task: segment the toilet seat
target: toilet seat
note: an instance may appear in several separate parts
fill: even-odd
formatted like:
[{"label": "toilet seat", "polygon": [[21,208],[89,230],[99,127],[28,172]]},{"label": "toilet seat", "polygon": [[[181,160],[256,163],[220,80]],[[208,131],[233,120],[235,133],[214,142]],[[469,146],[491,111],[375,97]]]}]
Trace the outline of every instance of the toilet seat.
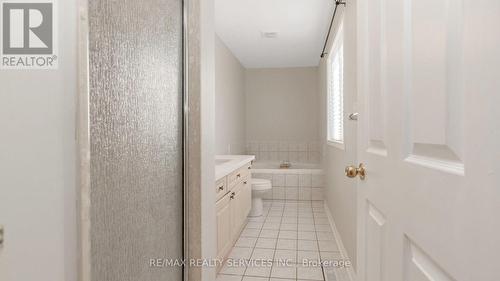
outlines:
[{"label": "toilet seat", "polygon": [[264,179],[252,178],[252,190],[257,191],[261,191],[268,190],[272,188],[271,181],[269,180]]}]

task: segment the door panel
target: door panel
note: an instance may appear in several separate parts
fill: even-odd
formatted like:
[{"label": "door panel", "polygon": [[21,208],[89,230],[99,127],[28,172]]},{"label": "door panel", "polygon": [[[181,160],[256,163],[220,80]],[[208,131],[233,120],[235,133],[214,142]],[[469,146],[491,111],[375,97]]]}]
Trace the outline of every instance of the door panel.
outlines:
[{"label": "door panel", "polygon": [[217,217],[217,239],[218,243],[217,246],[218,258],[223,259],[231,247],[232,246],[232,242],[231,215],[231,210],[230,206],[231,198],[230,200],[231,193],[227,193],[223,198],[218,201],[216,205]]},{"label": "door panel", "polygon": [[[464,106],[463,101],[463,68],[462,57],[463,49],[462,38],[463,34],[462,1],[438,1],[426,0],[422,1],[406,0],[405,55],[404,65],[408,72],[405,88],[406,97],[408,130],[405,136],[408,138],[408,162],[447,172],[463,175],[464,171],[463,160],[463,144],[464,140],[463,123]],[[429,4],[434,8],[429,10]]]},{"label": "door panel", "polygon": [[[500,1],[404,0],[390,0],[382,1],[358,0],[357,4],[358,40],[358,100],[360,111],[359,141],[358,152],[359,161],[365,163],[367,174],[366,181],[358,180],[358,275],[361,280],[405,281],[442,280],[474,281],[479,280],[497,281],[500,275],[500,269],[496,262],[500,257],[500,222],[494,214],[500,213],[500,148],[500,131],[498,127],[500,96],[500,76],[493,66],[500,63],[499,32],[487,32],[486,26],[500,26]],[[384,136],[385,154],[373,144],[380,135]],[[374,123],[384,127],[382,133],[373,133]]]},{"label": "door panel", "polygon": [[89,104],[90,178],[90,222],[91,280],[123,281],[150,280],[178,281],[182,279],[182,267],[151,268],[148,263],[150,258],[183,259],[183,206],[182,69],[182,0],[113,1],[89,0]]},{"label": "door panel", "polygon": [[386,22],[384,17],[386,0],[370,1],[367,5],[370,12],[367,17],[368,25],[368,30],[367,34],[369,37],[367,41],[368,62],[367,71],[368,78],[369,96],[367,96],[366,111],[369,116],[370,122],[366,123],[367,127],[367,139],[363,143],[369,152],[385,156],[387,155],[387,149],[385,141],[385,98],[385,83],[386,69],[385,65],[386,61],[386,40],[385,36]]},{"label": "door panel", "polygon": [[384,230],[386,219],[384,215],[374,207],[371,203],[367,202],[366,231],[366,255],[367,265],[366,263],[367,280],[374,281],[385,281],[383,272],[384,270],[385,258],[383,254],[384,250]]},{"label": "door panel", "polygon": [[243,182],[239,182],[233,189],[230,193],[232,196],[230,204],[231,222],[231,232],[232,232],[231,236],[233,240],[239,236],[239,232],[242,224],[242,219],[243,207],[241,197],[242,199]]},{"label": "door panel", "polygon": [[406,236],[405,259],[405,265],[404,280],[413,281],[456,281],[445,272],[424,252],[407,237]]}]

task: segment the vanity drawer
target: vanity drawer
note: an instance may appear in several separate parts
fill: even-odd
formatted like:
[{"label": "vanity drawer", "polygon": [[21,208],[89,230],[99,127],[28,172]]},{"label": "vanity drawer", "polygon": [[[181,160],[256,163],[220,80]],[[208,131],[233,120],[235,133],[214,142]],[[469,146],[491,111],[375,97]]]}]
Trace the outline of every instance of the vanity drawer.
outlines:
[{"label": "vanity drawer", "polygon": [[216,199],[218,200],[224,196],[229,190],[228,189],[227,182],[227,178],[225,177],[216,182],[215,189],[216,187]]},{"label": "vanity drawer", "polygon": [[240,169],[241,177],[242,179],[246,178],[250,178],[251,176],[251,163],[249,163],[247,164],[241,168]]},{"label": "vanity drawer", "polygon": [[251,165],[250,163],[240,168],[232,173],[228,176],[228,181],[230,189],[231,189],[240,182],[241,182],[242,179],[245,178],[250,175],[250,171]]},{"label": "vanity drawer", "polygon": [[241,180],[242,176],[240,169],[239,169],[229,174],[228,179],[228,184],[230,187],[231,190],[235,185],[237,185],[240,180]]}]

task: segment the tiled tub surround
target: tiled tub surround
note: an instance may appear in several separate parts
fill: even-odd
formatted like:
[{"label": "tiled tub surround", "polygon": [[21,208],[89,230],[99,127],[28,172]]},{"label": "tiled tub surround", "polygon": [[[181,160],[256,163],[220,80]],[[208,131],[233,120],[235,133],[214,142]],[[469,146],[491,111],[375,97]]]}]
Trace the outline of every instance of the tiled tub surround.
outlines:
[{"label": "tiled tub surround", "polygon": [[265,195],[264,199],[283,200],[298,200],[303,201],[320,200],[324,200],[324,178],[323,171],[319,165],[292,163],[292,167],[288,169],[279,169],[279,163],[259,162],[255,162],[252,171],[252,177],[271,180],[273,188]]},{"label": "tiled tub surround", "polygon": [[[289,201],[273,200],[264,202],[264,216],[250,219],[229,255],[229,260],[246,260],[248,264],[237,264],[228,260],[218,276],[216,281],[293,281],[297,280],[332,281],[349,281],[347,274],[348,268],[335,263],[345,261],[342,256],[337,240],[329,221],[323,201]],[[254,263],[262,260],[268,260],[265,264]]]},{"label": "tiled tub surround", "polygon": [[248,141],[246,145],[247,154],[254,155],[256,156],[256,160],[263,161],[271,161],[275,162],[280,161],[288,161],[302,163],[319,163],[321,162],[319,142],[316,141],[302,142],[274,141]]}]

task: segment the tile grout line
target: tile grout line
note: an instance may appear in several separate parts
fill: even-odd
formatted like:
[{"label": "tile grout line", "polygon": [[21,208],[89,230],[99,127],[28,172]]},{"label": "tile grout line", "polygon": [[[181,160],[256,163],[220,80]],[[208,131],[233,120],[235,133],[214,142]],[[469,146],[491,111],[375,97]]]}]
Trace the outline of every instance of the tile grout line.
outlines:
[{"label": "tile grout line", "polygon": [[[298,265],[300,265],[298,243],[300,241],[315,241],[318,248],[317,253],[320,254],[319,245],[319,240],[317,236],[316,222],[317,216],[314,215],[319,212],[314,212],[315,207],[313,206],[312,201],[306,202],[308,201],[292,200],[288,203],[287,200],[270,200],[270,206],[266,207],[265,216],[261,221],[248,221],[245,226],[245,230],[248,226],[248,223],[252,222],[261,225],[257,228],[250,228],[253,229],[259,229],[257,237],[242,237],[240,233],[238,240],[241,238],[252,238],[256,240],[252,247],[240,247],[243,248],[252,248],[250,258],[251,260],[256,249],[266,249],[273,250],[273,257],[271,263],[271,272],[269,273],[269,277],[246,275],[248,270],[248,265],[243,272],[241,281],[247,277],[256,277],[270,280],[272,278],[272,269],[277,265],[276,260],[276,252],[279,250],[290,250],[288,249],[278,249],[278,244],[281,232],[286,231],[291,231],[296,232],[295,239],[281,238],[283,240],[295,240],[295,260],[294,265],[296,266],[295,273],[295,280],[299,280],[298,271]],[[300,232],[309,232],[314,233],[315,238],[314,240],[308,239],[298,239],[299,231],[298,227],[300,218],[306,219],[312,221],[312,225],[314,226],[314,231],[303,230]],[[269,239],[266,237],[261,237],[262,233],[265,230],[277,231],[276,241],[273,248],[257,248],[257,244],[259,240],[264,238]],[[270,216],[270,213],[274,207],[280,207],[281,211],[272,211],[280,213],[278,225],[279,224],[278,229],[264,229],[264,225],[267,223],[273,223],[266,220],[274,216]],[[300,208],[312,209],[312,217],[299,217],[299,212]],[[281,229],[284,224],[294,224],[297,226],[294,230],[286,229]],[[291,216],[285,216],[287,208],[294,211],[295,215]],[[293,223],[285,223],[285,218],[293,218]],[[221,273],[225,275],[234,275],[239,276],[236,274],[227,274]],[[324,271],[322,271],[323,275],[323,280],[325,280]],[[273,205],[277,202],[281,203],[278,205]],[[276,279],[282,279],[284,278],[276,277]],[[235,245],[232,248],[239,247]]]},{"label": "tile grout line", "polygon": [[[279,231],[278,229],[278,237],[277,235],[275,246],[274,244],[273,261],[271,266],[271,270],[269,274],[268,280],[270,280],[272,277],[272,273],[275,266],[275,261],[274,259],[276,255],[277,248],[277,244],[279,240],[280,229]],[[283,206],[282,215],[280,221],[280,227],[278,228],[281,228],[282,220],[283,222],[283,216],[285,208],[285,206]],[[271,208],[274,204],[274,201],[271,206]]]},{"label": "tile grout line", "polygon": [[313,219],[315,231],[315,233],[317,240],[317,244],[319,256],[319,258],[321,270],[323,277],[323,281],[326,280],[326,276],[325,271],[321,262],[322,262],[320,247],[319,242],[319,238],[317,236],[317,232],[318,232],[316,228],[316,216],[314,214],[314,208],[313,210]]}]

